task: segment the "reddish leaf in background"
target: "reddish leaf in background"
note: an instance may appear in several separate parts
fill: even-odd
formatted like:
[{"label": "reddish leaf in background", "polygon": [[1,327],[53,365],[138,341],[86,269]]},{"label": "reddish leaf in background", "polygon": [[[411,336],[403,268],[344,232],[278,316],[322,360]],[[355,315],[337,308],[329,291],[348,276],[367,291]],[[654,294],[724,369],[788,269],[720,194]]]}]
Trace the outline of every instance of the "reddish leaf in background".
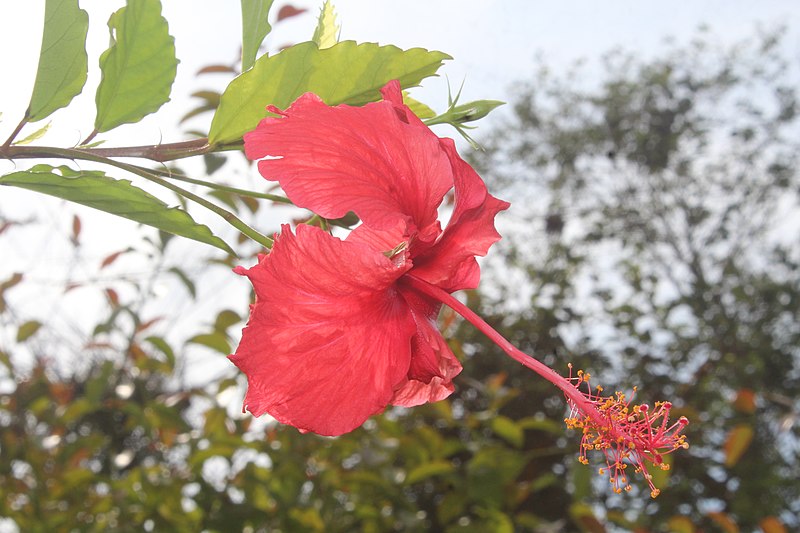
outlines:
[{"label": "reddish leaf in background", "polygon": [[303,8],[297,8],[291,5],[285,5],[279,10],[276,21],[280,21],[285,19],[299,15],[307,11],[307,9]]}]

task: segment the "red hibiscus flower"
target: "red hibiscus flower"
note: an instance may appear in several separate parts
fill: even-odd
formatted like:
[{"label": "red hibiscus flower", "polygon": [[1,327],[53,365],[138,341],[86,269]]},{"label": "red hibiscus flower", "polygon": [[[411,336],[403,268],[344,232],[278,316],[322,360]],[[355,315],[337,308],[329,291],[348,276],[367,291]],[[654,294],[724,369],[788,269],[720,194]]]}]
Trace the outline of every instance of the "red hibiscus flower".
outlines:
[{"label": "red hibiscus flower", "polygon": [[[410,406],[441,400],[453,392],[452,380],[462,369],[438,330],[435,320],[443,303],[453,309],[497,343],[507,354],[563,390],[570,408],[567,425],[583,432],[580,460],[591,449],[603,451],[610,478],[617,491],[629,488],[624,471],[628,462],[650,482],[652,496],[658,495],[645,466],[645,460],[666,469],[662,455],[688,446],[682,434],[686,418],[668,426],[670,403],[632,406],[622,393],[606,397],[588,387],[588,374],[565,378],[513,346],[450,293],[477,287],[481,275],[475,257],[484,255],[498,238],[493,218],[510,205],[489,195],[481,178],[457,154],[452,140],[438,138],[403,104],[399,83],[394,80],[382,89],[384,100],[361,107],[328,106],[313,94],[303,95],[285,111],[268,108],[280,117],[265,119],[244,138],[246,156],[259,160],[258,169],[267,180],[277,181],[295,205],[309,209],[324,218],[337,219],[353,211],[362,222],[342,240],[314,226],[283,227],[272,248],[252,269],[236,268],[253,282],[257,298],[233,361],[249,378],[244,407],[256,416],[266,413],[301,430],[332,436],[349,432],[389,405]],[[438,209],[451,189],[456,200],[448,224],[442,229]]]},{"label": "red hibiscus flower", "polygon": [[[499,237],[492,222],[496,214],[510,205],[489,195],[481,178],[457,154],[452,140],[438,138],[403,103],[399,83],[394,80],[383,89],[384,100],[361,107],[329,107],[313,94],[304,95],[285,111],[269,109],[282,117],[265,119],[245,137],[245,154],[256,160],[262,176],[278,181],[292,202],[327,218],[340,218],[352,210],[363,222],[342,241],[315,227],[300,225],[294,234],[285,226],[271,250],[251,270],[236,269],[251,279],[257,294],[251,317],[232,361],[247,374],[249,386],[244,406],[256,416],[268,413],[283,423],[325,435],[339,435],[360,426],[368,417],[384,410],[387,405],[412,406],[443,399],[453,392],[452,379],[462,368],[435,326],[441,303],[403,282],[411,276],[448,292],[477,287],[480,271],[474,256],[483,255]],[[442,230],[437,211],[448,191],[454,190],[455,204],[448,225]]]}]

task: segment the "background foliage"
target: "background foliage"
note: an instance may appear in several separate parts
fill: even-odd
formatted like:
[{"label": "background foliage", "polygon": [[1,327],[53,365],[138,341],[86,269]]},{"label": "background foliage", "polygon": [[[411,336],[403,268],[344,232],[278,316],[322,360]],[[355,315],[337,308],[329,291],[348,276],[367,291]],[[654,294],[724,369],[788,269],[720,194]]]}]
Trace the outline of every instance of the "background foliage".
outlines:
[{"label": "background foliage", "polygon": [[[6,377],[0,400],[0,514],[23,531],[201,531],[620,531],[760,531],[778,533],[800,527],[798,445],[800,365],[798,201],[796,85],[777,47],[781,34],[771,34],[729,50],[716,50],[701,38],[650,62],[622,52],[606,57],[602,84],[582,87],[580,67],[568,78],[554,78],[544,69],[519,87],[512,118],[484,136],[486,149],[473,160],[497,196],[515,198],[515,211],[505,216],[504,240],[486,264],[483,290],[466,295],[471,305],[516,345],[560,369],[569,361],[600,376],[609,389],[637,386],[646,400],[670,398],[689,419],[690,452],[678,455],[657,501],[642,493],[616,497],[593,470],[576,463],[578,437],[563,430],[564,402],[556,391],[513,363],[467,324],[444,312],[441,325],[465,367],[450,400],[409,410],[393,409],[346,436],[328,440],[237,413],[244,383],[234,370],[201,386],[185,386],[186,351],[199,345],[222,357],[230,352],[242,323],[246,301],[179,339],[168,333],[169,318],[143,311],[157,279],[178,277],[191,298],[202,270],[231,267],[235,260],[209,259],[201,270],[188,270],[168,252],[177,244],[165,233],[103,260],[101,271],[122,254],[140,256],[149,267],[150,276],[136,283],[99,278],[89,286],[107,301],[107,313],[81,342],[64,347],[56,325],[25,319],[15,312],[12,295],[27,283],[22,273],[0,281],[0,316],[4,332],[0,354]],[[211,195],[244,220],[256,223],[268,203],[225,189]],[[207,171],[218,181],[240,154],[206,156]],[[33,222],[0,219],[0,239]],[[53,358],[67,350],[81,363],[67,372]],[[216,110],[221,95],[205,91],[199,112]],[[79,255],[81,225],[78,217],[69,234]],[[15,353],[32,352],[34,362],[25,365]],[[239,130],[220,128],[223,141]]]}]

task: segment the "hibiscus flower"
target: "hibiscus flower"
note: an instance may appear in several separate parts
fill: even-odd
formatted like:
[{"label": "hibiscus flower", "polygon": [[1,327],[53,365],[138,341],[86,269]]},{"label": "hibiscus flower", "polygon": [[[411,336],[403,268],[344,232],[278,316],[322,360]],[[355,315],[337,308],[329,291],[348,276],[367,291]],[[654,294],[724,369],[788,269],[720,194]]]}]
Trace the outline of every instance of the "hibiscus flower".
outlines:
[{"label": "hibiscus flower", "polygon": [[[351,431],[390,405],[408,407],[444,399],[453,392],[453,378],[462,370],[435,323],[442,304],[449,306],[489,336],[511,356],[563,389],[572,411],[567,423],[584,431],[584,439],[606,443],[615,450],[625,445],[618,457],[605,451],[610,472],[625,460],[642,463],[642,459],[660,462],[660,455],[684,444],[678,426],[664,427],[657,441],[633,441],[630,406],[612,398],[615,408],[599,406],[603,396],[579,389],[588,380],[564,377],[516,349],[450,293],[477,287],[481,273],[475,256],[483,256],[500,237],[494,226],[495,215],[510,205],[490,195],[482,179],[456,152],[453,140],[438,137],[403,104],[399,82],[393,80],[382,89],[383,100],[360,107],[328,106],[313,94],[304,94],[285,111],[268,107],[277,117],[266,118],[244,138],[245,152],[266,179],[278,182],[294,204],[331,220],[353,212],[362,222],[342,240],[314,226],[300,224],[294,232],[284,225],[271,250],[251,269],[235,269],[251,280],[257,296],[239,346],[231,359],[249,378],[244,408],[256,416],[266,413],[299,429],[333,437]],[[450,190],[455,197],[452,213],[443,229],[438,211]],[[635,425],[636,436],[644,430],[644,422]]]}]

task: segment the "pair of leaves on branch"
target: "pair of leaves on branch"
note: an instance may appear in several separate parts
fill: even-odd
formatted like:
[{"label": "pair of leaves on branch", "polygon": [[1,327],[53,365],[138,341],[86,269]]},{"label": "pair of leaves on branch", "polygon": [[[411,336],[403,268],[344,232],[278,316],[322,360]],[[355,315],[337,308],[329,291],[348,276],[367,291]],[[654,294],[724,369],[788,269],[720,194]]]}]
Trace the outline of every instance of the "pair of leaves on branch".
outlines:
[{"label": "pair of leaves on branch", "polygon": [[[176,75],[178,61],[175,56],[174,38],[169,35],[167,21],[161,15],[161,6],[159,0],[129,0],[126,6],[113,13],[108,23],[111,34],[111,45],[100,57],[101,79],[96,96],[97,111],[93,134],[108,131],[122,124],[136,122],[148,114],[156,111],[169,100],[171,87]],[[22,123],[42,120],[57,110],[68,105],[82,90],[87,78],[88,58],[85,47],[88,30],[88,15],[85,10],[79,8],[77,0],[47,0],[41,53],[31,101]]]}]

